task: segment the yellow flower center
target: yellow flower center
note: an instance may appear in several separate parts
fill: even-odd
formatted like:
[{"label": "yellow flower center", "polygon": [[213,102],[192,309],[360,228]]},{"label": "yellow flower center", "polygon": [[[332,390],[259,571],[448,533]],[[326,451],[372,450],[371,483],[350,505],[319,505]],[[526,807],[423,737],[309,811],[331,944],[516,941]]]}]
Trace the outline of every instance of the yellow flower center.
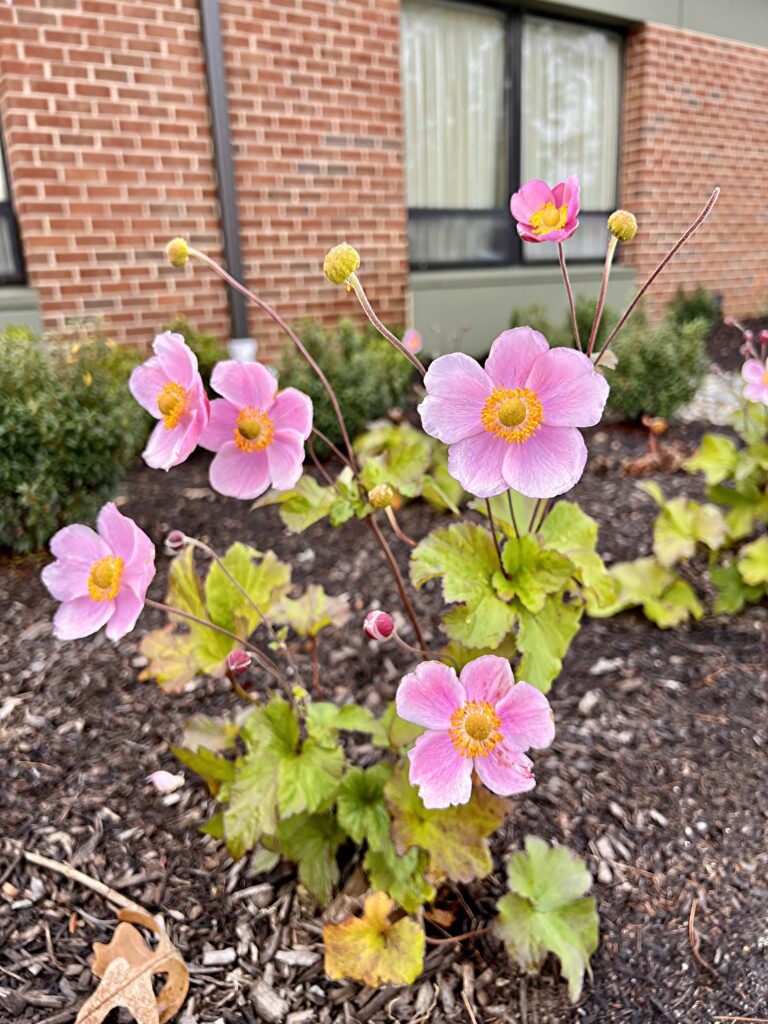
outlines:
[{"label": "yellow flower center", "polygon": [[124,560],[118,556],[108,556],[93,563],[88,578],[88,593],[92,600],[100,602],[114,599],[119,590],[124,567]]},{"label": "yellow flower center", "polygon": [[265,412],[252,406],[248,406],[241,410],[235,423],[234,440],[240,449],[247,452],[257,452],[263,450],[272,442],[274,434],[274,423]]},{"label": "yellow flower center", "polygon": [[536,211],[531,216],[530,221],[534,234],[543,234],[555,230],[562,229],[565,225],[568,213],[568,204],[561,206],[558,210],[552,202],[545,203]]},{"label": "yellow flower center", "polygon": [[490,703],[469,701],[455,711],[451,718],[451,726],[448,731],[454,747],[463,757],[470,758],[487,756],[504,738],[500,730],[501,721]]},{"label": "yellow flower center", "polygon": [[176,382],[167,382],[157,396],[157,407],[163,419],[166,429],[171,430],[177,426],[181,418],[188,410],[189,398],[189,392]]},{"label": "yellow flower center", "polygon": [[522,443],[539,429],[543,420],[543,409],[538,394],[526,388],[512,389],[496,389],[486,401],[481,414],[481,421],[485,430],[508,443]]}]

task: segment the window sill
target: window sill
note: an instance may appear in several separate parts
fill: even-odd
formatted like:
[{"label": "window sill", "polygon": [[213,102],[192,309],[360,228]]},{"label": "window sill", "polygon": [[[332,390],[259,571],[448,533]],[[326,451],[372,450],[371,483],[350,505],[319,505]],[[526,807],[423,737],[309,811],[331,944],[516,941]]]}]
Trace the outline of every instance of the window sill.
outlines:
[{"label": "window sill", "polygon": [[21,285],[0,285],[0,330],[10,326],[20,326],[28,328],[37,335],[42,335],[43,325],[39,302],[36,292],[31,288]]}]

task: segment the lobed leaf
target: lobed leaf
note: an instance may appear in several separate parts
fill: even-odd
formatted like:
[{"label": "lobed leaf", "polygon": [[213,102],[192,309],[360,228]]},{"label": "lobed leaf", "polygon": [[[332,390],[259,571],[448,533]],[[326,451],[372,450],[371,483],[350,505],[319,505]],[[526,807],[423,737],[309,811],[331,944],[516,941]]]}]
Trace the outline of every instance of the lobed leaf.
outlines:
[{"label": "lobed leaf", "polygon": [[384,786],[392,774],[392,766],[387,763],[381,763],[365,769],[351,768],[345,773],[337,798],[337,815],[339,823],[357,844],[366,840],[371,851],[381,851],[390,846],[390,815],[383,797]]},{"label": "lobed leaf", "polygon": [[298,864],[299,879],[321,904],[326,905],[331,898],[333,887],[338,883],[339,875],[336,853],[345,836],[334,816],[319,814],[300,814],[280,822],[276,835],[281,853]]}]

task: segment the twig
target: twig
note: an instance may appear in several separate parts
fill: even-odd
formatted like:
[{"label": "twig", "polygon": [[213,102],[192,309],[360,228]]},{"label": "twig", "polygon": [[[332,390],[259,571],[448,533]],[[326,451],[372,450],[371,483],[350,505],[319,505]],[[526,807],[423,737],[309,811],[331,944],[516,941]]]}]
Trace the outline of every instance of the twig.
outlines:
[{"label": "twig", "polygon": [[490,500],[486,497],[485,501],[488,519],[500,569],[502,574],[505,578],[509,579],[509,575],[504,566],[501,548],[497,536],[495,523],[492,512]]},{"label": "twig", "polygon": [[434,945],[441,945],[459,942],[465,939],[474,937],[489,933],[493,930],[493,926],[486,926],[486,927],[446,938],[442,939],[435,939],[427,936],[425,941],[429,944]]},{"label": "twig", "polygon": [[426,373],[426,369],[420,361],[382,322],[378,317],[366,296],[362,285],[354,272],[350,274],[347,284],[353,289],[364,312],[370,321],[383,337],[401,352],[415,367],[423,378]]},{"label": "twig", "polygon": [[417,543],[405,534],[400,527],[397,521],[395,513],[392,507],[388,506],[385,510],[385,513],[392,528],[396,535],[404,542],[413,547],[417,546]]},{"label": "twig", "polygon": [[735,1022],[735,1024],[762,1024],[768,1024],[768,1018],[762,1018],[738,1016],[717,1016],[712,1019],[715,1021],[724,1021]]},{"label": "twig", "polygon": [[[152,916],[144,907],[124,896],[116,890],[102,882],[74,868],[66,862],[61,862],[53,860],[22,848],[20,852],[23,859],[30,863],[60,874],[96,892],[114,905]],[[15,847],[16,843],[13,839],[7,838],[6,841]]]},{"label": "twig", "polygon": [[462,990],[461,995],[468,1014],[470,1018],[471,1024],[478,1024],[477,1019],[474,1013],[467,997],[466,992]]},{"label": "twig", "polygon": [[322,700],[323,696],[320,684],[320,677],[317,644],[317,636],[312,634],[309,638],[310,646],[312,673],[312,678],[314,694],[317,700]]},{"label": "twig", "polygon": [[520,534],[515,514],[513,502],[510,489],[506,491],[510,515],[513,528],[517,538],[520,539]]},{"label": "twig", "polygon": [[582,351],[582,348],[575,311],[574,298],[566,266],[564,250],[562,242],[558,242],[558,252],[560,265],[566,289],[569,305],[573,333],[578,351]]},{"label": "twig", "polygon": [[692,902],[688,925],[688,936],[692,951],[694,956],[699,963],[718,980],[722,980],[720,974],[704,960],[699,951],[700,940],[695,928],[695,917],[699,901],[698,898],[694,898]]}]

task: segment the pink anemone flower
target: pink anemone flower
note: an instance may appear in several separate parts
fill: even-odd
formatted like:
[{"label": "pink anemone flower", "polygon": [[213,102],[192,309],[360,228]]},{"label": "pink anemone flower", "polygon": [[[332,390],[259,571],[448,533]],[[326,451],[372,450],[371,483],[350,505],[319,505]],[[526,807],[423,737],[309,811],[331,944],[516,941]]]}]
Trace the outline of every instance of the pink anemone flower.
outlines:
[{"label": "pink anemone flower", "polygon": [[277,393],[277,380],[262,364],[225,361],[215,365],[211,379],[212,388],[224,397],[211,402],[211,419],[200,439],[201,446],[217,453],[210,466],[210,481],[213,488],[222,494],[243,499],[254,499],[271,485],[281,490],[291,489],[301,476],[304,457],[304,442],[312,431],[312,403],[309,397],[292,387]]},{"label": "pink anemone flower", "polygon": [[453,669],[437,661],[423,663],[401,681],[396,696],[397,713],[403,719],[427,728],[409,753],[411,785],[417,786],[425,808],[434,809],[467,803],[471,795],[473,769],[491,792],[504,796],[527,791],[535,786],[532,763],[525,753],[528,748],[545,748],[553,741],[555,731],[553,717],[547,698],[536,688],[525,682],[516,682],[508,661],[498,656],[486,655],[469,662],[457,677]]},{"label": "pink anemone flower", "polygon": [[577,218],[580,207],[579,193],[580,189],[578,175],[572,175],[551,189],[542,180],[532,180],[522,185],[520,189],[512,195],[510,202],[511,213],[518,222],[517,231],[522,239],[529,242],[561,242],[571,236],[578,226]]},{"label": "pink anemone flower", "polygon": [[423,381],[428,394],[419,407],[423,428],[430,435],[450,445],[448,471],[467,490],[479,497],[491,497],[511,488],[532,498],[548,498],[569,490],[581,477],[588,454],[578,428],[598,423],[610,388],[586,355],[568,348],[550,349],[544,336],[528,327],[520,327],[502,333],[494,342],[484,368],[465,353],[450,353],[434,360]]},{"label": "pink anemone flower", "polygon": [[744,397],[753,402],[761,402],[768,406],[768,366],[759,359],[748,359],[742,366],[742,376],[746,383],[743,392]]},{"label": "pink anemone flower", "polygon": [[54,635],[63,640],[82,638],[96,632],[106,624],[106,635],[114,642],[132,630],[143,607],[147,589],[155,573],[154,559],[155,549],[148,536],[130,519],[120,513],[114,503],[107,503],[100,511],[97,525],[98,533],[83,524],[74,524],[63,528],[53,536],[50,546],[56,560],[42,570],[42,579],[52,596],[62,602],[54,618]]},{"label": "pink anemone flower", "polygon": [[187,459],[197,445],[202,431],[208,422],[210,412],[208,399],[198,369],[197,359],[180,334],[167,331],[155,337],[153,345],[155,355],[133,370],[128,385],[135,399],[154,417],[160,421],[151,434],[143,454],[145,461],[152,467],[167,470]]}]

